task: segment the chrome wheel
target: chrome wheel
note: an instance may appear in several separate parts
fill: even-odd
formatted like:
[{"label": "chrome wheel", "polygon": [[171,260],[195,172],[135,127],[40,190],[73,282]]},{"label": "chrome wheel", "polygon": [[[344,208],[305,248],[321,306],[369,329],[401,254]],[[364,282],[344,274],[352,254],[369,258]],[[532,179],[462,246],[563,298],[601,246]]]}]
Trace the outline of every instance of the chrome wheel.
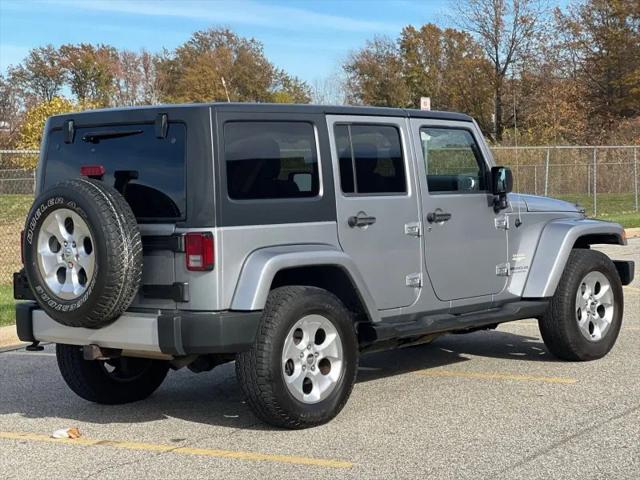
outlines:
[{"label": "chrome wheel", "polygon": [[282,355],[282,373],[289,392],[298,400],[307,404],[317,403],[328,397],[335,388],[341,377],[344,367],[342,340],[336,328],[330,320],[320,315],[315,314],[303,317],[291,328],[285,339]]},{"label": "chrome wheel", "polygon": [[579,286],[576,296],[576,318],[580,330],[583,336],[590,341],[599,341],[605,336],[611,325],[614,314],[614,297],[610,282],[604,274],[598,271],[594,271],[587,274],[583,279]]},{"label": "chrome wheel", "polygon": [[64,300],[75,300],[85,293],[92,280],[95,268],[95,253],[94,242],[88,225],[78,214],[71,210],[62,208],[52,211],[44,220],[38,236],[37,245],[37,261],[39,272],[50,291],[57,297]]}]

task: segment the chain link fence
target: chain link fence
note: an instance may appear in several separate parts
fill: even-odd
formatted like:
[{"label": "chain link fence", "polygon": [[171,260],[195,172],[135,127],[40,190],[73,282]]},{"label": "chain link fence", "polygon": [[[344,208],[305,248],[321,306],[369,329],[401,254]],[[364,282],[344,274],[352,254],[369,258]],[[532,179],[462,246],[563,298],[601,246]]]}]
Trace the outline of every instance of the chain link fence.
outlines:
[{"label": "chain link fence", "polygon": [[[511,167],[514,174],[514,190],[518,192],[550,196],[581,204],[591,216],[617,215],[638,211],[638,163],[640,155],[640,146],[605,146],[599,147],[577,146],[549,146],[545,147],[496,147],[492,149],[497,164]],[[35,186],[35,170],[19,167],[37,158],[39,151],[19,150],[0,150],[0,326],[4,316],[13,315],[13,306],[11,285],[13,272],[20,269],[20,235],[26,215],[32,203]]]},{"label": "chain link fence", "polygon": [[578,203],[585,208],[588,215],[595,216],[604,216],[617,215],[638,211],[638,202],[640,146],[551,146],[547,147],[493,147],[493,153],[497,164],[510,166],[514,174],[514,190],[520,192],[555,197]]}]

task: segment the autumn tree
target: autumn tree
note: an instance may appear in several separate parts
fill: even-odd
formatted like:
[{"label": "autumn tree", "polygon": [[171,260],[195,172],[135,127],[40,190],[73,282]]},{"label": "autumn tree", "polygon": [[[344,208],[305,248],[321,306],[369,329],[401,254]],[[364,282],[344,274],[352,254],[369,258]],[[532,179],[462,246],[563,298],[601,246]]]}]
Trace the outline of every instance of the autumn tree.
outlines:
[{"label": "autumn tree", "polygon": [[587,108],[587,115],[592,119],[591,131],[597,137],[603,137],[612,132],[619,121],[640,115],[640,3],[636,0],[588,0],[584,3],[571,6],[567,13],[556,11],[557,29],[564,35],[560,36],[567,63],[575,68],[572,74],[574,81],[583,86],[584,96],[581,101]]},{"label": "autumn tree", "polygon": [[499,142],[502,138],[505,82],[514,65],[524,61],[529,51],[533,50],[533,46],[543,25],[544,12],[541,0],[461,0],[458,4],[456,17],[460,27],[474,36],[493,66],[488,79],[493,89],[494,97],[494,139]]},{"label": "autumn tree", "polygon": [[292,76],[281,70],[275,70],[272,88],[271,101],[278,103],[296,103],[303,104],[311,102],[311,91],[308,85],[296,77]]},{"label": "autumn tree", "polygon": [[305,101],[309,101],[308,88],[304,83],[277,69],[265,56],[262,44],[255,39],[242,37],[227,29],[209,29],[193,33],[191,38],[172,53],[165,52],[157,63],[158,73],[162,99],[169,102],[200,102],[223,101],[254,101],[267,102],[284,98]]},{"label": "autumn tree", "polygon": [[9,70],[9,77],[26,93],[24,94],[31,97],[36,101],[51,101],[60,91],[65,81],[65,74],[61,64],[61,59],[59,51],[51,45],[32,49],[20,65]]},{"label": "autumn tree", "polygon": [[473,115],[478,121],[483,129],[488,131],[491,123],[491,91],[486,79],[490,66],[479,46],[469,34],[452,28],[442,29],[433,24],[427,24],[418,29],[410,25],[402,30],[399,41],[403,77],[409,89],[412,107],[418,107],[420,97],[425,96],[431,97],[432,105],[435,109],[463,111]]},{"label": "autumn tree", "polygon": [[77,45],[68,44],[60,47],[60,60],[72,92],[79,102],[91,102],[101,106],[109,105],[115,86],[114,81],[116,68],[118,60],[118,53],[114,47],[103,45],[94,45],[82,43]]},{"label": "autumn tree", "polygon": [[405,107],[412,105],[412,101],[408,85],[403,75],[401,58],[397,43],[386,37],[376,37],[372,40],[368,41],[362,49],[352,52],[342,67],[346,75],[346,82],[347,102],[354,104],[360,104],[376,106]]},{"label": "autumn tree", "polygon": [[[33,106],[26,111],[21,125],[17,144],[17,148],[28,150],[38,150],[40,147],[44,126],[46,121],[50,116],[80,110],[79,106],[75,105],[70,101],[61,97],[54,97],[50,100],[41,102]],[[19,166],[26,168],[35,168],[37,161],[37,156],[25,156],[19,158]]]}]

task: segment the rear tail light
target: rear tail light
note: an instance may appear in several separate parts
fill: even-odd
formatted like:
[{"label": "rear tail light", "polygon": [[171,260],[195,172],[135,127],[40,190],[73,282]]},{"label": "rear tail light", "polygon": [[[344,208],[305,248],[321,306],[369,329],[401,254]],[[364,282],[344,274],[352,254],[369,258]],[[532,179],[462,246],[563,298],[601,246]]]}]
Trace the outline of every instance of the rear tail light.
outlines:
[{"label": "rear tail light", "polygon": [[190,232],[185,235],[186,267],[189,271],[209,271],[214,269],[214,242],[212,233],[208,232]]},{"label": "rear tail light", "polygon": [[106,171],[105,167],[102,165],[82,165],[80,168],[80,174],[87,177],[97,179],[101,179],[104,175]]}]

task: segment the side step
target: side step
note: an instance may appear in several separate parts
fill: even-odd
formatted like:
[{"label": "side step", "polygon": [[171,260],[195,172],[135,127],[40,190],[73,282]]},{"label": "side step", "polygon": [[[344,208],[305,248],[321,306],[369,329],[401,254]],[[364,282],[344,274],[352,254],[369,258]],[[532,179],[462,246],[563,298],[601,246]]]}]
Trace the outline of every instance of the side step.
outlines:
[{"label": "side step", "polygon": [[548,300],[525,300],[506,304],[498,308],[460,314],[441,314],[429,315],[407,321],[398,320],[394,321],[382,321],[378,323],[369,325],[373,330],[373,337],[369,343],[374,343],[412,338],[428,335],[462,330],[473,329],[484,326],[539,316],[544,313],[548,305]]}]

